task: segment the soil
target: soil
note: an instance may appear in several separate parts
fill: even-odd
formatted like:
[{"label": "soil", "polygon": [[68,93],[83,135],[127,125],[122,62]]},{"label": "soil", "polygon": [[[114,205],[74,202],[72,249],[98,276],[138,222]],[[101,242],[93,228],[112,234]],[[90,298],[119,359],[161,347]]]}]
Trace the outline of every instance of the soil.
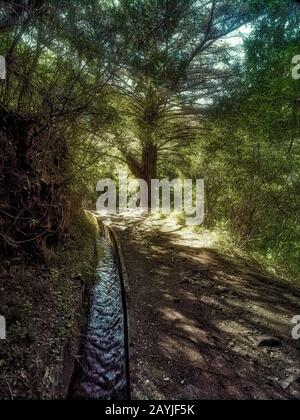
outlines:
[{"label": "soil", "polygon": [[296,285],[262,271],[260,267],[241,257],[229,257],[213,245],[209,245],[209,239],[203,234],[197,234],[181,226],[176,226],[160,221],[150,223],[147,219],[127,217],[106,220],[114,229],[122,245],[129,279],[129,290],[127,294],[129,314],[129,344],[132,399],[300,399],[299,381],[300,373],[300,347],[298,342],[292,338],[292,318],[300,312],[300,288]]},{"label": "soil", "polygon": [[5,316],[7,323],[7,340],[0,340],[0,400],[10,399],[64,399],[67,395],[76,356],[78,352],[82,330],[85,323],[84,313],[85,295],[93,280],[97,256],[95,252],[96,241],[98,233],[96,220],[82,216],[74,226],[74,231],[68,243],[55,250],[43,264],[34,262],[21,257],[12,259],[0,259],[0,315]]}]

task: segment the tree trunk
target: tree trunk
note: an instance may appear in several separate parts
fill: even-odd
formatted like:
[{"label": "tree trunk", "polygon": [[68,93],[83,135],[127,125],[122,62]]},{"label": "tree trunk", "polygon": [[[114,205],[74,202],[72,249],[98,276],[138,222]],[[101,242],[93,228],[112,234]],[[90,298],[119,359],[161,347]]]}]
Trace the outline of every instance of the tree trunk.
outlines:
[{"label": "tree trunk", "polygon": [[152,144],[146,144],[143,149],[142,162],[142,179],[143,179],[147,182],[148,188],[148,202],[149,208],[151,205],[151,180],[157,178],[157,169],[158,151],[157,146]]},{"label": "tree trunk", "polygon": [[127,152],[125,156],[127,162],[130,169],[133,174],[137,179],[141,179],[146,181],[148,186],[148,205],[151,206],[151,180],[157,178],[157,168],[158,154],[158,150],[157,146],[151,143],[143,145],[142,158],[140,162],[134,157]]}]

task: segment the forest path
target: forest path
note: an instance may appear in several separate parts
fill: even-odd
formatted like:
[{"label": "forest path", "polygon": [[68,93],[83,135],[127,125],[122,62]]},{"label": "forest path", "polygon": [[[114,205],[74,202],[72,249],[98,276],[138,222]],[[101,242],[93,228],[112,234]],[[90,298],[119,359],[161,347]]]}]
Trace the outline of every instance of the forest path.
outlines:
[{"label": "forest path", "polygon": [[181,226],[176,226],[160,220],[148,222],[146,218],[112,218],[104,220],[114,228],[122,245],[129,278],[128,306],[129,310],[129,342],[132,395],[133,399],[194,399],[231,398],[248,399],[299,398],[300,356],[299,342],[292,339],[291,332],[292,328],[291,319],[296,315],[300,315],[300,289],[287,282],[262,273],[260,269],[242,258],[225,256],[213,246],[209,233],[196,234]]}]

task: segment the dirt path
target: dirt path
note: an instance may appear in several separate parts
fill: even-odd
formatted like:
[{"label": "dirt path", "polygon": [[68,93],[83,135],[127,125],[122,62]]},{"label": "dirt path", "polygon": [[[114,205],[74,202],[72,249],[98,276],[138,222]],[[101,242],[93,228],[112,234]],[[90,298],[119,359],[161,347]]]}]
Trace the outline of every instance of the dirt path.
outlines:
[{"label": "dirt path", "polygon": [[265,275],[241,259],[230,259],[212,247],[207,246],[207,239],[179,227],[158,223],[149,225],[146,220],[132,219],[112,219],[111,223],[117,233],[122,245],[129,276],[130,338],[130,364],[133,399],[231,399],[300,398],[299,378],[300,366],[300,354],[299,343],[291,338],[291,318],[300,313],[300,289]]}]

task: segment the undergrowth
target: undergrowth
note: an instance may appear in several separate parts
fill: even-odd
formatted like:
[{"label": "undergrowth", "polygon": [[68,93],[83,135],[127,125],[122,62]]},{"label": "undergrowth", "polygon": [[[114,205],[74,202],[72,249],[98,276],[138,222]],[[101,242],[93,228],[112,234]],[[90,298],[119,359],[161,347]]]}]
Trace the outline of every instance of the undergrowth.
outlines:
[{"label": "undergrowth", "polygon": [[0,399],[43,399],[62,398],[66,396],[69,372],[80,341],[80,334],[83,322],[83,301],[84,291],[89,288],[93,280],[97,260],[96,251],[96,240],[98,228],[95,218],[90,214],[81,214],[72,225],[69,242],[53,250],[47,261],[43,264],[33,264],[29,266],[27,261],[17,260],[13,261],[7,260],[1,261],[0,292],[0,314],[6,317],[7,325],[7,341],[0,341]]}]

